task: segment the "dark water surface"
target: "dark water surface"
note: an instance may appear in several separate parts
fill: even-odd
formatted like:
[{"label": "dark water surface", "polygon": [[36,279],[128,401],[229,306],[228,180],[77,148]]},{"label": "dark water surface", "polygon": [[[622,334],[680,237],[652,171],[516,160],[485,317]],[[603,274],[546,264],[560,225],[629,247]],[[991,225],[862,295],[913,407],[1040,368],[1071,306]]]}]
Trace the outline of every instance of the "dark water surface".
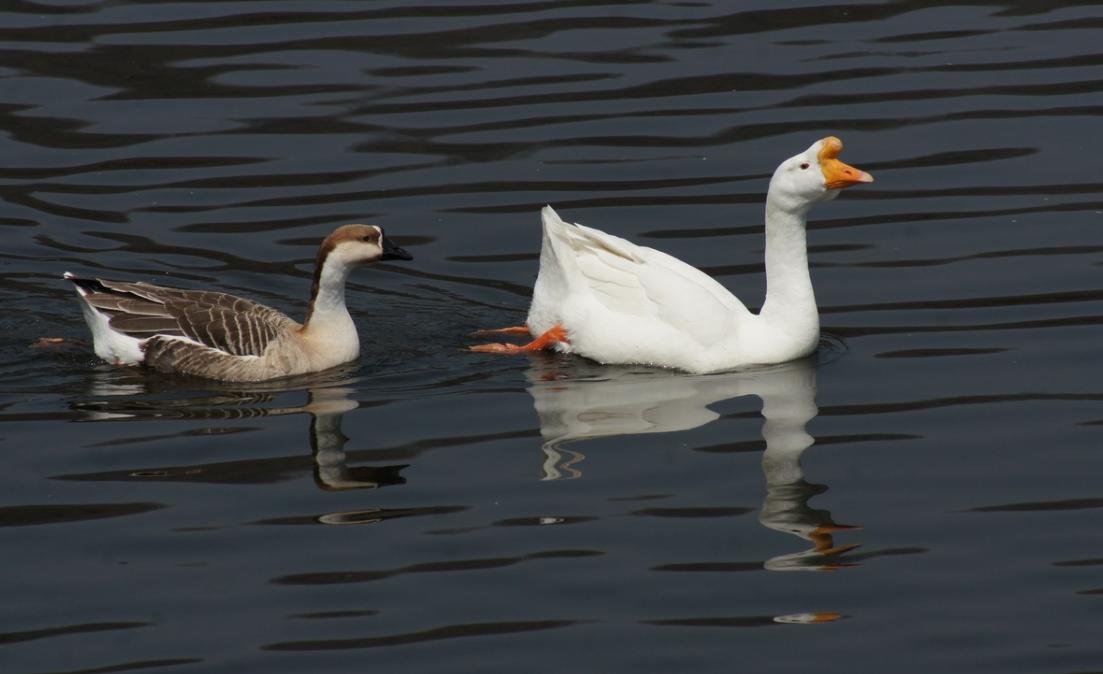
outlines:
[{"label": "dark water surface", "polygon": [[[1099,353],[1103,338],[1103,140],[1103,5],[1083,2],[545,2],[240,2],[117,3],[11,0],[0,11],[0,442],[0,672],[56,672],[1021,672],[1063,674],[1103,671],[1103,390]],[[878,179],[814,211],[808,239],[826,336],[816,358],[763,370],[699,377],[557,357],[499,358],[462,352],[470,330],[520,321],[537,268],[540,205],[553,203],[564,216],[663,249],[711,272],[754,307],[762,298],[762,202],[774,166],[828,133],[846,141],[845,159]],[[63,271],[229,290],[302,316],[316,242],[343,222],[381,223],[417,259],[357,271],[349,295],[366,349],[359,363],[311,378],[254,386],[215,385],[105,366],[84,347],[32,348],[39,336],[88,337]]]}]

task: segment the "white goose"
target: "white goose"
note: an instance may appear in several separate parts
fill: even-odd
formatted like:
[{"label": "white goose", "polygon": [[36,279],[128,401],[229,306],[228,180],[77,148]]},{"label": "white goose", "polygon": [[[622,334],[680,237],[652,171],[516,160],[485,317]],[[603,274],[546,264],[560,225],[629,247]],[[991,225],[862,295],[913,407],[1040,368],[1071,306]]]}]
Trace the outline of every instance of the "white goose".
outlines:
[{"label": "white goose", "polygon": [[839,138],[827,137],[779,165],[771,180],[766,202],[766,298],[758,315],[749,311],[742,302],[706,273],[664,253],[585,226],[564,222],[549,205],[542,210],[543,238],[539,272],[525,326],[483,332],[531,335],[537,337],[528,344],[481,344],[470,348],[477,352],[514,353],[554,348],[605,363],[638,363],[704,373],[727,370],[747,365],[780,363],[802,357],[816,349],[819,335],[818,313],[808,268],[805,223],[812,205],[835,198],[842,187],[874,181],[871,176],[836,159],[843,147]]},{"label": "white goose", "polygon": [[318,251],[309,306],[303,325],[271,307],[221,292],[169,288],[150,284],[82,278],[65,271],[63,276],[75,284],[84,317],[92,332],[96,355],[117,365],[144,365],[158,370],[227,381],[258,381],[320,371],[353,360],[359,356],[359,338],[345,301],[345,283],[352,269],[360,264],[389,259],[411,260],[411,255],[385,237],[382,227],[356,224],[341,226],[324,239]]}]

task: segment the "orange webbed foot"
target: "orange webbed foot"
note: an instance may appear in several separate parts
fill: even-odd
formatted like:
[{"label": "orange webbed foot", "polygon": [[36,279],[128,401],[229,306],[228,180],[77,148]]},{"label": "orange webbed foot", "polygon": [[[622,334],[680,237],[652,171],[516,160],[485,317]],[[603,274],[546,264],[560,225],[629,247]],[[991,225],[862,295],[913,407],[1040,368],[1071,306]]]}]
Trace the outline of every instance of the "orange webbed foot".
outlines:
[{"label": "orange webbed foot", "polygon": [[527,336],[531,336],[531,333],[527,326],[514,326],[495,329],[481,329],[470,333],[470,336],[477,337],[502,334]]},{"label": "orange webbed foot", "polygon": [[487,343],[469,346],[468,350],[472,352],[509,354],[522,352],[525,348],[519,345],[504,343]]},{"label": "orange webbed foot", "polygon": [[495,343],[475,345],[468,348],[472,352],[511,354],[538,351],[552,348],[557,342],[568,343],[567,331],[560,325],[556,325],[529,343],[522,345]]},{"label": "orange webbed foot", "polygon": [[52,349],[64,347],[69,345],[83,348],[88,346],[87,342],[80,339],[60,337],[40,337],[30,344],[30,348],[43,349]]}]

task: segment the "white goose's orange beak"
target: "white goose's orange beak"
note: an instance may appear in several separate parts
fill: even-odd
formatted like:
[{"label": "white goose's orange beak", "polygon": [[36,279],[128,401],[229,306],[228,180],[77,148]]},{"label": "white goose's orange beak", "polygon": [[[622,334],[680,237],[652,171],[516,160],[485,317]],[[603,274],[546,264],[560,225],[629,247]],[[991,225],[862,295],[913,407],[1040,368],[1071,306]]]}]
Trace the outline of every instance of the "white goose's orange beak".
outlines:
[{"label": "white goose's orange beak", "polygon": [[831,136],[822,140],[822,146],[818,154],[819,161],[827,189],[838,189],[861,183],[871,183],[874,179],[870,174],[850,166],[837,159],[837,157],[843,148],[843,144],[838,138]]}]

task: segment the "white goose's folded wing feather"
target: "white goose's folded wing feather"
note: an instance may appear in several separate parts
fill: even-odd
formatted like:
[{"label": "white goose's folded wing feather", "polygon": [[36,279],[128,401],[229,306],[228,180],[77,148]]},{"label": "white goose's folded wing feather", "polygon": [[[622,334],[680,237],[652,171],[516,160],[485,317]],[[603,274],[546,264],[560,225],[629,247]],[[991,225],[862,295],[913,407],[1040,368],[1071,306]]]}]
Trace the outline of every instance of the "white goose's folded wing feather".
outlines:
[{"label": "white goose's folded wing feather", "polygon": [[549,234],[554,245],[569,246],[569,254],[556,254],[564,267],[563,272],[571,292],[587,291],[610,312],[654,320],[681,331],[703,345],[713,344],[731,333],[733,315],[749,313],[743,304],[720,284],[703,272],[667,254],[585,226],[568,224],[560,220],[562,227],[553,222]]},{"label": "white goose's folded wing feather", "polygon": [[234,356],[261,356],[268,345],[283,331],[299,325],[281,312],[251,301],[224,293],[166,288],[141,282],[135,283],[95,279],[78,279],[84,291],[83,297],[93,308],[107,315],[112,329],[140,339],[157,335],[187,339],[209,348]]}]

